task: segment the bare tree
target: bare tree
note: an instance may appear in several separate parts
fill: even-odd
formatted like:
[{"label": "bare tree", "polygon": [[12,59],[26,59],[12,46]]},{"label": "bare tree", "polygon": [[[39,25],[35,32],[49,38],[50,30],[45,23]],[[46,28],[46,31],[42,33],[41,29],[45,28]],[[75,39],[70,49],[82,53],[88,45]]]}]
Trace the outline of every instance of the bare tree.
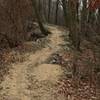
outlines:
[{"label": "bare tree", "polygon": [[43,33],[41,34],[47,35],[51,33],[46,29],[45,28],[41,20],[41,18],[38,10],[36,1],[34,0],[32,0],[32,3],[36,17],[41,31]]},{"label": "bare tree", "polygon": [[64,13],[65,20],[66,22],[66,26],[69,28],[70,34],[69,33],[70,39],[71,39],[74,46],[78,51],[80,48],[80,28],[78,23],[76,13],[77,15],[77,4],[78,0],[67,0],[69,1],[65,0],[62,0],[62,4]]}]

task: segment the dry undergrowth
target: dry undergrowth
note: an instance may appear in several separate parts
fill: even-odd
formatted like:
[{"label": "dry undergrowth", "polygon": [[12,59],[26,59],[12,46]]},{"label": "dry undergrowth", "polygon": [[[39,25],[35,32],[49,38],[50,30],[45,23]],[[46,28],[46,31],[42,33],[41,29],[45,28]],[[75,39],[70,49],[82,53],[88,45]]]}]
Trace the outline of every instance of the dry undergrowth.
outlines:
[{"label": "dry undergrowth", "polygon": [[28,58],[30,54],[30,53],[34,53],[38,50],[40,50],[45,47],[45,45],[50,41],[45,38],[42,39],[35,42],[34,41],[23,43],[23,44],[18,46],[18,47],[11,49],[5,49],[1,51],[0,52],[0,83],[1,83],[6,75],[9,74],[9,69],[12,67],[8,66],[13,63],[23,62],[27,60],[28,60]]}]

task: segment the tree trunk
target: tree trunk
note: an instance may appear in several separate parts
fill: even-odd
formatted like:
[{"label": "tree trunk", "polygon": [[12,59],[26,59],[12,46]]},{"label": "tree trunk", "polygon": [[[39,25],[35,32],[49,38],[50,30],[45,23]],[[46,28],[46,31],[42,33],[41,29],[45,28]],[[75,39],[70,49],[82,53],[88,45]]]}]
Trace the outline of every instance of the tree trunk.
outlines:
[{"label": "tree trunk", "polygon": [[50,17],[51,11],[51,0],[49,0],[48,5],[48,23],[50,21]]},{"label": "tree trunk", "polygon": [[41,31],[43,33],[41,34],[48,35],[50,32],[47,30],[46,30],[41,20],[41,18],[36,5],[36,1],[34,0],[32,0],[32,3],[36,17]]},{"label": "tree trunk", "polygon": [[77,4],[78,0],[68,0],[68,3],[66,0],[62,0],[63,9],[64,13],[65,21],[66,21],[66,25],[69,29],[70,33],[69,36],[72,41],[72,43],[77,50],[79,50],[80,46],[80,29],[79,31],[80,28],[78,23],[76,13],[77,15]]},{"label": "tree trunk", "polygon": [[87,27],[86,29],[87,21],[87,14],[88,16],[87,12],[88,8],[87,10],[87,1],[85,0],[83,0],[83,8],[81,14],[81,32],[83,35],[84,36],[88,36],[86,35],[87,33],[86,31]]},{"label": "tree trunk", "polygon": [[100,7],[98,10],[98,16],[97,19],[98,17],[97,21],[98,19],[97,28],[99,36],[100,34]]},{"label": "tree trunk", "polygon": [[55,24],[59,23],[58,22],[58,10],[59,0],[57,0],[56,4],[56,8],[55,19]]},{"label": "tree trunk", "polygon": [[69,23],[70,21],[69,16],[71,15],[68,15],[68,11],[67,7],[68,9],[67,1],[66,0],[62,0],[62,4],[64,17],[66,26],[68,28],[70,23]]}]

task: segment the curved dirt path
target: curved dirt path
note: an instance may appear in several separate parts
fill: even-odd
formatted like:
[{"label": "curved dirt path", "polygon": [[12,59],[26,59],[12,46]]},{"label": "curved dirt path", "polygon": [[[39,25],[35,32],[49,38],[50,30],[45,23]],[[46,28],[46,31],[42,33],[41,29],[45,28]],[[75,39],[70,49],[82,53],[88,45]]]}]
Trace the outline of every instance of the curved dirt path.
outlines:
[{"label": "curved dirt path", "polygon": [[50,56],[52,54],[60,50],[61,49],[60,44],[63,44],[64,42],[61,36],[62,36],[63,33],[62,32],[59,28],[55,27],[49,27],[53,34],[52,34],[49,36],[48,37],[51,41],[46,47],[41,50],[40,50],[33,54],[30,54],[29,58],[30,59],[22,63],[17,63],[12,65],[13,69],[11,71],[10,69],[10,74],[4,79],[6,80],[2,82],[1,86],[3,86],[3,89],[0,94],[0,100],[65,100],[65,98],[64,96],[57,93],[58,88],[57,83],[57,82],[61,77],[63,75],[63,71],[61,67],[62,66],[50,64],[46,64],[45,62]]}]

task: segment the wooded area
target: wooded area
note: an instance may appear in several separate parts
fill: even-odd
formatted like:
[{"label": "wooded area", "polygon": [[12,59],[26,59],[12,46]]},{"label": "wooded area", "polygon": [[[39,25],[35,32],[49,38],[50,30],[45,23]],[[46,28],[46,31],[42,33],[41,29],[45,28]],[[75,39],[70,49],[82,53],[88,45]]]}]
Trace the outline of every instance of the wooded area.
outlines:
[{"label": "wooded area", "polygon": [[[26,58],[31,58],[24,55],[29,54],[34,57],[32,62],[36,62],[38,62],[34,64],[35,68],[39,62],[36,61],[41,60],[40,61],[40,64],[45,63],[46,64],[59,65],[60,65],[66,74],[65,73],[65,78],[63,82],[63,78],[60,78],[63,83],[64,81],[64,85],[62,85],[60,92],[61,95],[62,91],[66,98],[61,100],[100,100],[100,0],[0,0],[0,85],[4,79],[5,81],[5,77],[10,74],[10,67],[6,67],[13,63],[23,62],[27,61]],[[48,52],[48,53],[52,51],[53,49],[55,51],[51,53],[46,58],[45,54],[41,56],[35,60],[34,56],[39,50],[41,55],[43,50],[44,53]],[[22,99],[17,99],[20,100],[46,100],[44,99],[29,99],[20,98]],[[51,51],[45,51],[44,47],[45,48],[50,49]],[[60,44],[56,44],[60,41],[59,39],[63,40]],[[45,56],[45,61],[44,59],[42,63],[42,56]],[[69,92],[72,88],[75,93]],[[62,99],[58,99],[54,98],[56,99],[49,99],[52,100],[60,100]],[[2,91],[1,84],[0,86],[0,92]],[[86,95],[81,93],[85,92],[86,90]],[[5,99],[1,98],[0,100],[7,100]],[[14,99],[7,99],[8,100],[16,100]],[[52,35],[56,35],[54,38]],[[58,47],[60,48],[57,52]],[[57,35],[55,34],[60,34],[62,35]],[[0,95],[2,97],[2,96],[1,92]],[[68,84],[70,84],[69,88]],[[84,95],[84,97],[80,96]],[[52,71],[51,74],[53,74]]]}]

